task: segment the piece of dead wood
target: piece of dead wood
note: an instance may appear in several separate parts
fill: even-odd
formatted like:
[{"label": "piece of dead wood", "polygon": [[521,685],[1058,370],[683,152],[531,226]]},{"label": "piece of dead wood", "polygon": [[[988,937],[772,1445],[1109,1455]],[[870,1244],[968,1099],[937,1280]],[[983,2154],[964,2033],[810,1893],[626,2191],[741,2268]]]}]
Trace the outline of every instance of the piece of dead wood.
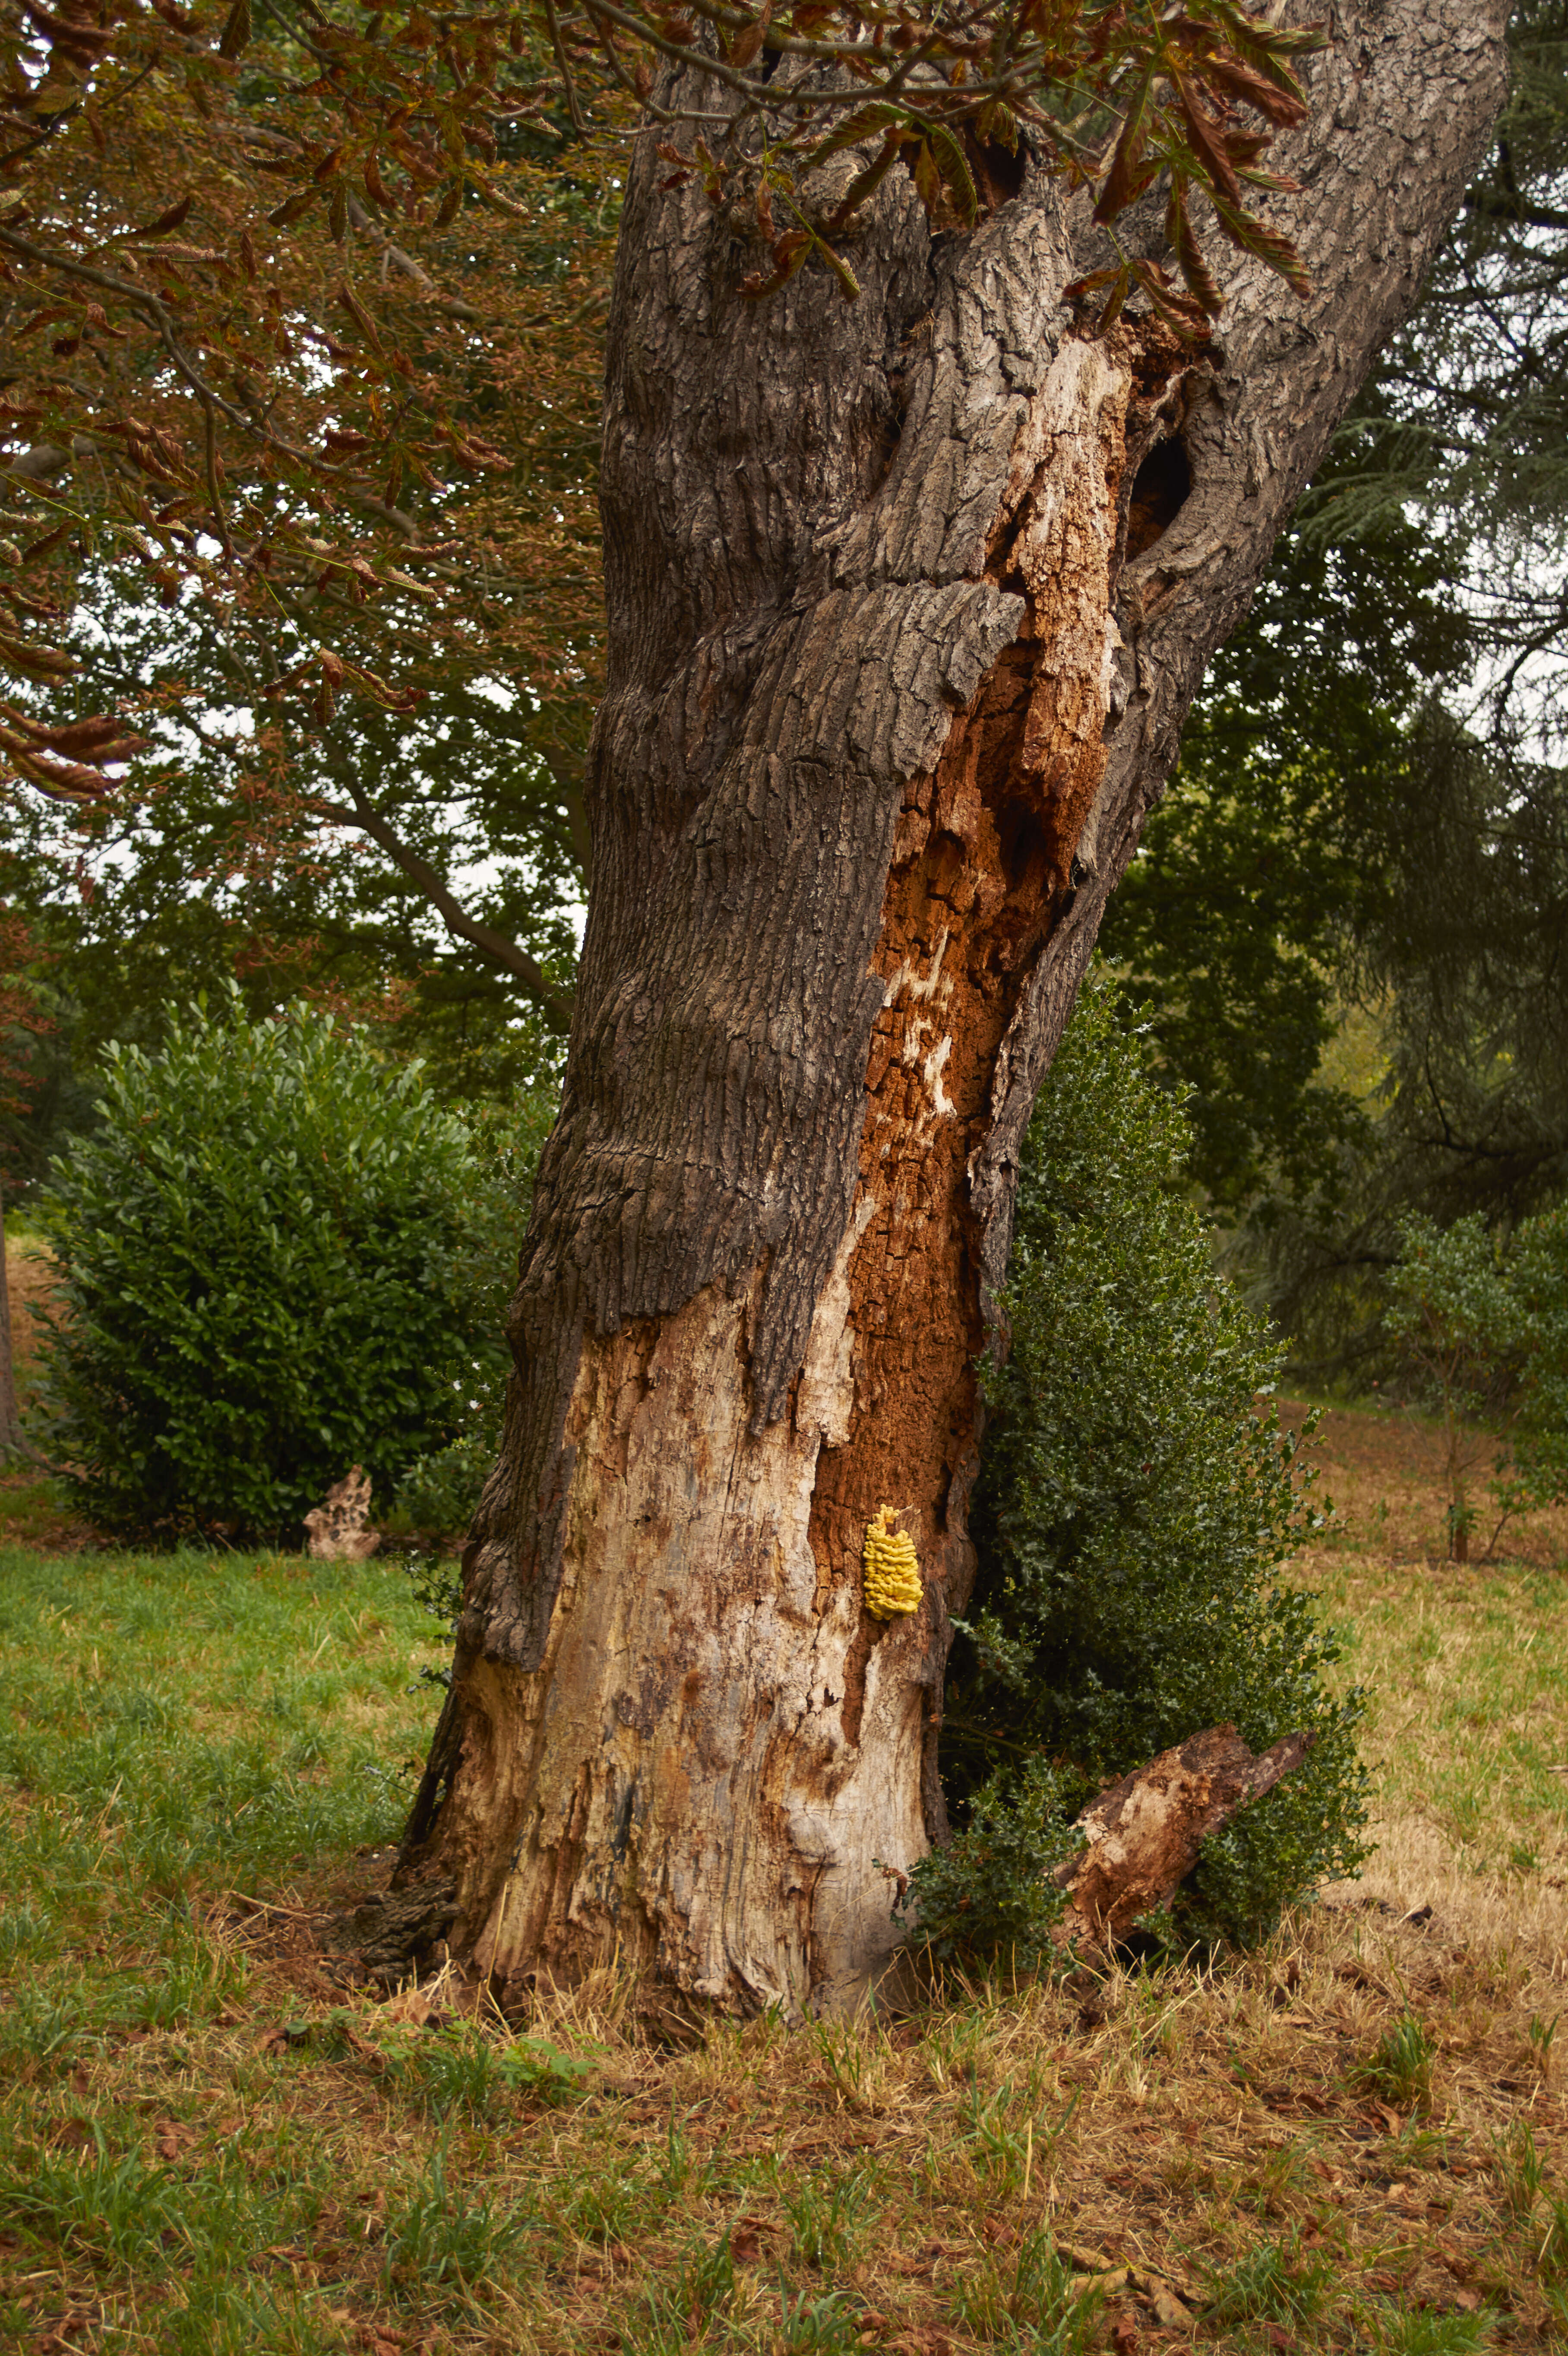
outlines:
[{"label": "piece of dead wood", "polygon": [[360,1466],[356,1463],[346,1477],[329,1490],[325,1502],[304,1517],[311,1558],[361,1560],[374,1554],[380,1543],[380,1533],[368,1527],[371,1496],[371,1483]]},{"label": "piece of dead wood", "polygon": [[1076,1820],[1088,1847],[1057,1870],[1068,1901],[1053,1934],[1060,1944],[1101,1950],[1126,1933],[1141,1918],[1166,1906],[1196,1862],[1203,1841],[1302,1763],[1316,1737],[1310,1732],[1293,1733],[1255,1757],[1231,1724],[1202,1731],[1157,1757],[1100,1794]]},{"label": "piece of dead wood", "polygon": [[420,1977],[460,1912],[450,1879],[415,1884],[407,1890],[367,1898],[350,1915],[337,1918],[328,1928],[325,1943],[329,1949],[352,1954],[360,1972],[389,1990]]}]

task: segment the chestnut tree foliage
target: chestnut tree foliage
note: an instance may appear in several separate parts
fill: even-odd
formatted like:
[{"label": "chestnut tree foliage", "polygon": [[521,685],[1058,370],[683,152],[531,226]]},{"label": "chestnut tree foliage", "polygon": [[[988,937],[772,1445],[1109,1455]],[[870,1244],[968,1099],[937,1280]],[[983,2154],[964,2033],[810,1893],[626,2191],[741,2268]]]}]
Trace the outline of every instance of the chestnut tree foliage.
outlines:
[{"label": "chestnut tree foliage", "polygon": [[[0,423],[6,452],[0,515],[0,753],[16,780],[66,812],[83,854],[130,831],[159,842],[168,884],[233,880],[283,902],[368,843],[397,885],[560,1031],[569,1018],[570,949],[540,910],[585,874],[589,851],[574,787],[598,677],[599,597],[592,437],[600,327],[624,141],[652,117],[672,176],[695,175],[756,255],[746,290],[760,300],[809,263],[853,300],[857,217],[888,172],[907,171],[934,222],[971,224],[1013,185],[1021,142],[1096,198],[1106,225],[1164,174],[1169,262],[1124,256],[1079,291],[1108,322],[1135,286],[1181,334],[1201,339],[1224,300],[1192,232],[1195,206],[1299,284],[1293,251],[1253,210],[1272,127],[1303,118],[1291,59],[1317,36],[1276,29],[1230,0],[987,0],[948,5],[613,5],[372,8],[297,0],[184,7],[175,0],[8,0],[0,14],[6,90],[0,135]],[[502,841],[432,811],[486,730],[514,774]],[[499,855],[532,879],[533,903],[475,909],[456,871]],[[811,205],[812,167],[850,147],[861,167],[826,217]],[[671,60],[699,67],[681,113],[662,102]]]}]

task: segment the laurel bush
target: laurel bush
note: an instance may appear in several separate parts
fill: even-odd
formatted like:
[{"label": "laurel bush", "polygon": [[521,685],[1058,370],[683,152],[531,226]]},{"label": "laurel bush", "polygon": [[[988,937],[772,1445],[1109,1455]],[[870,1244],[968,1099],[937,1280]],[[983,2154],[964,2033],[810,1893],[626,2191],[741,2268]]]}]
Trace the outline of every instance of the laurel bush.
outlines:
[{"label": "laurel bush", "polygon": [[141,1534],[294,1537],[304,1512],[357,1462],[384,1497],[405,1467],[460,1429],[476,1392],[495,1386],[502,1358],[498,1316],[476,1271],[490,1263],[504,1205],[463,1121],[438,1105],[415,1066],[388,1062],[362,1033],[302,1004],[277,1020],[246,1022],[236,999],[175,1025],[158,1056],[130,1046],[109,1051],[99,1127],[57,1162],[37,1212],[59,1267],[56,1304],[44,1334],[39,1440],[101,1527]]},{"label": "laurel bush", "polygon": [[1050,1928],[1032,1892],[1066,1850],[1071,1816],[1091,1794],[1203,1728],[1231,1721],[1255,1751],[1302,1728],[1316,1737],[1305,1766],[1212,1838],[1172,1910],[1171,1936],[1254,1941],[1323,1878],[1355,1870],[1366,1781],[1355,1750],[1363,1698],[1329,1690],[1337,1647],[1307,1595],[1277,1580],[1278,1565],[1320,1519],[1291,1433],[1271,1403],[1282,1352],[1215,1268],[1184,1173],[1189,1130],[1180,1108],[1149,1076],[1145,1037],[1120,1013],[1115,988],[1091,979],[1043,1089],[1022,1158],[1013,1254],[1001,1309],[1010,1342],[1004,1362],[982,1366],[988,1420],[971,1524],[979,1562],[973,1599],[954,1647],[944,1703],[944,1777],[957,1838],[915,1870],[912,1899],[921,1934],[944,1952],[1038,1952]]},{"label": "laurel bush", "polygon": [[[475,1189],[458,1272],[479,1332],[500,1336],[517,1273],[518,1249],[528,1220],[537,1164],[557,1109],[559,1091],[547,1072],[517,1092],[507,1106],[476,1107],[468,1117],[471,1139],[482,1183]],[[455,1544],[465,1531],[499,1451],[509,1355],[498,1351],[476,1369],[446,1438],[407,1465],[382,1523],[391,1537],[435,1547]],[[416,1576],[416,1590],[443,1622],[456,1622],[456,1580],[426,1565]]]}]

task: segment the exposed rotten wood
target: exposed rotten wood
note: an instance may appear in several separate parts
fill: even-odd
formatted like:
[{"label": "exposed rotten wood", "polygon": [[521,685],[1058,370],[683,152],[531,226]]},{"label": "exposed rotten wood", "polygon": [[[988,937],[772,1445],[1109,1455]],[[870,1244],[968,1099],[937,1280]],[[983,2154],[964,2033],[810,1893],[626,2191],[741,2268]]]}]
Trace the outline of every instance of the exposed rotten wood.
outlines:
[{"label": "exposed rotten wood", "polygon": [[1069,1901],[1054,1933],[1060,1943],[1103,1950],[1145,1917],[1167,1906],[1197,1861],[1203,1842],[1303,1762],[1314,1739],[1310,1733],[1293,1733],[1255,1757],[1231,1724],[1207,1730],[1169,1749],[1098,1794],[1075,1821],[1088,1846],[1059,1869],[1056,1879]]}]

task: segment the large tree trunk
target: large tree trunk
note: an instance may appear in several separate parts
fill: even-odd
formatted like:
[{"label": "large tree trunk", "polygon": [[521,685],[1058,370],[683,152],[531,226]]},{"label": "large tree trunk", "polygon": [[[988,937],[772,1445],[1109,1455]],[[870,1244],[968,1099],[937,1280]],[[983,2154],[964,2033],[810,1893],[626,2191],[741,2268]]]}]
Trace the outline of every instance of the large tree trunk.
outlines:
[{"label": "large tree trunk", "polygon": [[[976,1356],[1008,1250],[1017,1147],[1115,882],[1132,853],[1207,657],[1242,616],[1275,537],[1381,341],[1409,305],[1500,100],[1502,0],[1367,0],[1334,14],[1332,51],[1309,65],[1312,123],[1279,150],[1306,187],[1279,207],[1317,287],[1303,306],[1258,264],[1217,252],[1232,293],[1221,346],[1197,356],[1146,318],[1095,339],[1061,294],[1107,252],[1083,206],[1031,166],[974,236],[933,238],[910,186],[887,184],[854,254],[860,300],[810,271],[760,305],[736,293],[755,252],[642,145],[628,190],[611,332],[603,482],[611,680],[592,763],[593,885],[562,1111],[541,1167],[511,1327],[517,1364],[504,1448],[474,1530],[453,1686],[406,1838],[404,1871],[455,1887],[454,1947],[499,1977],[621,1959],[693,1997],[796,2011],[853,2003],[890,1954],[889,1884],[943,1829],[935,1751],[950,1623],[973,1575],[964,1511],[977,1462]],[[922,1566],[921,1609],[882,1621],[862,1608],[862,1538],[882,1504],[900,1507]],[[1159,204],[1130,233],[1158,251]]]}]

